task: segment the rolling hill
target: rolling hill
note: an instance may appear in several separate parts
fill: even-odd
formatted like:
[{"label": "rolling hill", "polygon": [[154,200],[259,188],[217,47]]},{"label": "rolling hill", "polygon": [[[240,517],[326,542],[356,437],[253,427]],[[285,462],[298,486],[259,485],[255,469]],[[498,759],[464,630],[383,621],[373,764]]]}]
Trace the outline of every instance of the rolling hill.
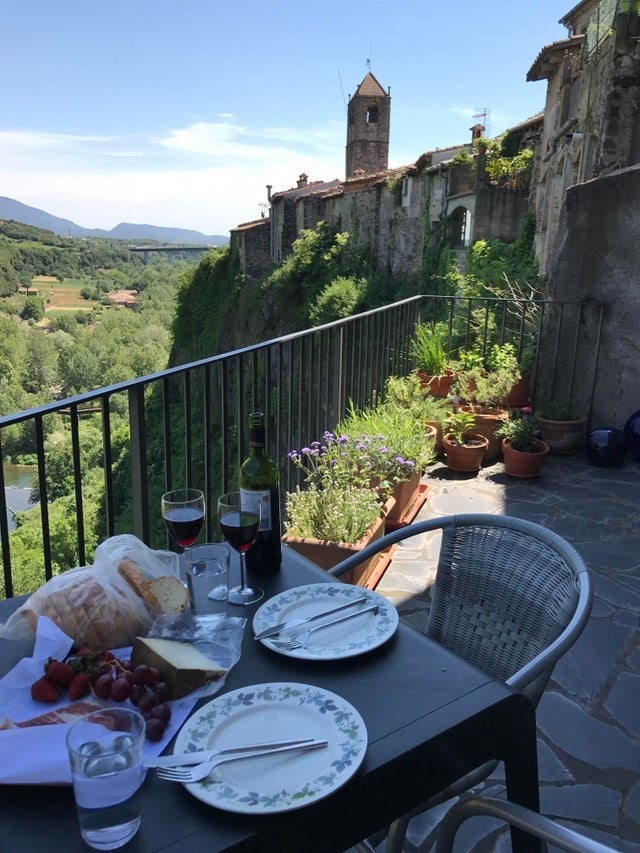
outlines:
[{"label": "rolling hill", "polygon": [[58,217],[10,198],[0,196],[0,219],[12,220],[51,231],[60,236],[83,237],[98,237],[123,240],[150,240],[169,244],[224,245],[228,243],[228,236],[220,235],[206,235],[194,230],[122,222],[110,230],[100,229],[88,229],[78,225],[70,220]]}]

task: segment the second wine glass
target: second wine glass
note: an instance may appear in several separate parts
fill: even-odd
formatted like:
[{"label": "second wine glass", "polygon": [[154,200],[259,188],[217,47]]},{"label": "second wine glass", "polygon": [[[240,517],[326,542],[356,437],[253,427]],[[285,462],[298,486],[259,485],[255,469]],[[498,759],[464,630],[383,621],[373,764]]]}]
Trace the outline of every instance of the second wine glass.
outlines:
[{"label": "second wine glass", "polygon": [[260,507],[258,502],[249,508],[242,508],[240,492],[232,492],[221,496],[218,500],[218,520],[225,539],[240,555],[241,579],[240,584],[229,589],[228,600],[229,604],[246,605],[262,600],[264,592],[261,587],[247,584],[246,575],[245,554],[256,540],[260,521]]}]

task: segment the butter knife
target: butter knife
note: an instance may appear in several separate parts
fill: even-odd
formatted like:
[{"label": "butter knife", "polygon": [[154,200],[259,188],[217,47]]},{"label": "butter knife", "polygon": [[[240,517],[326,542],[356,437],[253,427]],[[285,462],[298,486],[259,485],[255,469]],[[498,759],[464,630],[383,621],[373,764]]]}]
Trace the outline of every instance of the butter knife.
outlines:
[{"label": "butter knife", "polygon": [[317,742],[314,738],[256,743],[241,746],[180,753],[144,760],[143,767],[148,768],[173,767],[199,764],[220,756],[245,753],[260,750],[278,749],[291,746],[309,746]]},{"label": "butter knife", "polygon": [[293,618],[275,625],[260,632],[254,636],[254,640],[261,640],[275,635],[285,630],[296,628],[296,629],[309,623],[365,602],[368,600],[368,596],[363,595],[337,607],[329,609],[306,618],[298,619]]}]

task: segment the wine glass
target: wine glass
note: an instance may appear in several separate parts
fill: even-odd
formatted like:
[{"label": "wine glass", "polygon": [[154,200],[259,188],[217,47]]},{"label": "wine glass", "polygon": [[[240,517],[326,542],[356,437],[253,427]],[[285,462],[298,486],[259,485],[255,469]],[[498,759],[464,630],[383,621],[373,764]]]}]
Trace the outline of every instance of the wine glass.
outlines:
[{"label": "wine glass", "polygon": [[259,601],[264,595],[263,589],[257,586],[251,586],[247,584],[246,575],[245,554],[256,540],[260,521],[260,506],[258,501],[248,507],[242,507],[240,492],[232,492],[221,496],[218,500],[217,510],[219,523],[225,539],[235,550],[239,552],[241,571],[241,580],[240,585],[230,588],[228,594],[228,602],[232,604],[246,605]]},{"label": "wine glass", "polygon": [[204,523],[205,513],[205,499],[202,491],[192,488],[181,488],[164,493],[161,499],[161,514],[171,537],[177,545],[184,550],[188,549],[196,540]]}]

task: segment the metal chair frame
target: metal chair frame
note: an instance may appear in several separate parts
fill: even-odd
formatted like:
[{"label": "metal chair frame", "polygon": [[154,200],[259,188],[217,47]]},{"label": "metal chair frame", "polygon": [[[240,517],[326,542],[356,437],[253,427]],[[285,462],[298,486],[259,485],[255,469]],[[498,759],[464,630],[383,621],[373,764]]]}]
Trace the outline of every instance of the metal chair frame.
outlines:
[{"label": "metal chair frame", "polygon": [[[589,572],[582,558],[574,548],[560,536],[535,523],[513,517],[484,514],[458,514],[422,521],[391,532],[332,568],[329,573],[338,577],[393,544],[424,533],[442,530],[442,539],[427,626],[427,634],[483,670],[525,694],[537,705],[557,661],[578,639],[590,615],[593,593]],[[483,781],[497,766],[497,761],[483,765],[413,811],[395,821],[387,830],[386,853],[400,853],[410,818],[464,792]]]},{"label": "metal chair frame", "polygon": [[439,827],[435,853],[451,853],[456,833],[463,822],[474,816],[485,816],[499,819],[563,850],[573,853],[614,853],[615,849],[585,836],[573,829],[558,824],[548,817],[528,809],[518,804],[491,797],[469,797],[460,800],[448,810]]}]

